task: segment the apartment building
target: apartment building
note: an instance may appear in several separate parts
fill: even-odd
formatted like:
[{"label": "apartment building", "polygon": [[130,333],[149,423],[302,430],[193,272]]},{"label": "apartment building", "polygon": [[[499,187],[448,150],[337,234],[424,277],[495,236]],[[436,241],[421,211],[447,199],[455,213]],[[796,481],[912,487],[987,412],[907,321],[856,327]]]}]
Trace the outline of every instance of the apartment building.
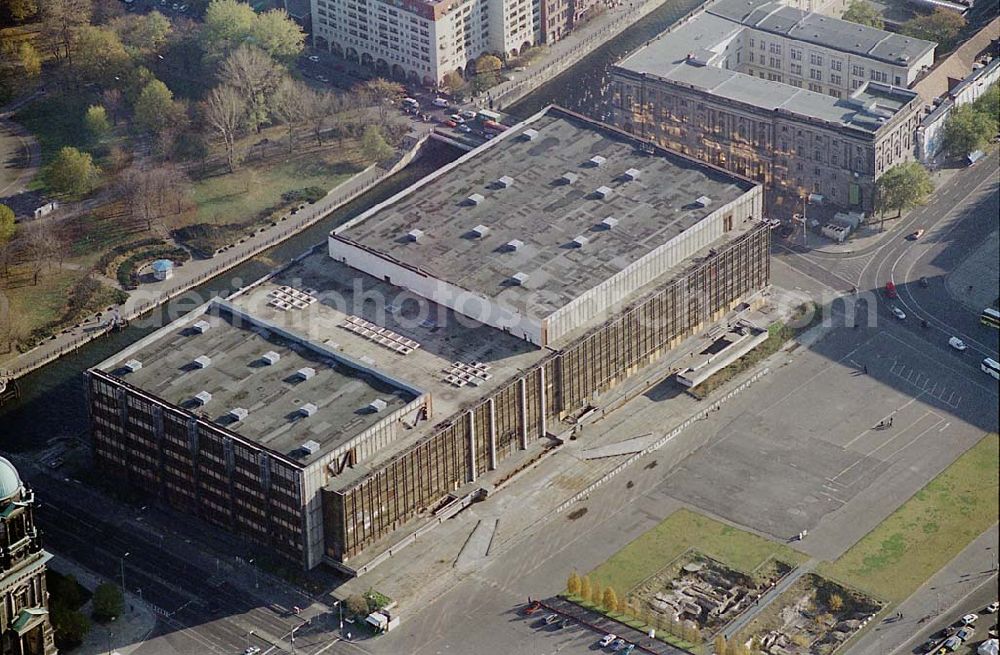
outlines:
[{"label": "apartment building", "polygon": [[393,2],[380,0],[312,0],[314,43],[350,60],[373,68],[380,74],[427,85],[440,83],[446,74],[453,71],[463,74],[479,55],[488,52],[514,55],[535,43],[535,30],[538,19],[532,0],[402,0]]},{"label": "apartment building", "polygon": [[872,210],[876,181],[889,167],[912,158],[922,105],[917,94],[905,88],[933,61],[933,44],[759,0],[722,0],[684,25],[653,40],[617,65],[612,72],[613,122],[625,130],[762,182],[768,189],[770,203],[817,193],[835,204]]}]

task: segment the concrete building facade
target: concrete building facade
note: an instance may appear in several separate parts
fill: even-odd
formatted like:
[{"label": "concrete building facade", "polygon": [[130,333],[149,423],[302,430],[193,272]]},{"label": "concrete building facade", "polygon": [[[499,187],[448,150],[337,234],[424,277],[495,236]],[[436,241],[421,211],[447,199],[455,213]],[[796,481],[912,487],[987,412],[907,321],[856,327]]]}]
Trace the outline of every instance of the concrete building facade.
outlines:
[{"label": "concrete building facade", "polygon": [[371,67],[384,76],[429,85],[440,83],[448,72],[465,73],[479,55],[489,52],[512,56],[535,43],[536,10],[531,0],[405,0],[401,2],[378,0],[312,0],[312,18],[314,43],[354,62]]},{"label": "concrete building facade", "polygon": [[329,236],[329,253],[314,253],[227,301],[216,300],[94,368],[89,374],[95,458],[105,472],[311,567],[321,560],[349,572],[363,571],[375,556],[441,509],[467,501],[527,464],[600,396],[683,341],[758,298],[769,281],[769,224],[762,220],[762,189],[753,182],[563,110],[550,107],[345,224]]},{"label": "concrete building facade", "polygon": [[750,3],[722,0],[676,30],[663,34],[613,68],[613,122],[627,131],[763,182],[774,202],[816,193],[836,204],[872,210],[876,181],[887,168],[913,158],[916,131],[922,107],[917,94],[905,88],[933,61],[934,44],[759,0]]}]

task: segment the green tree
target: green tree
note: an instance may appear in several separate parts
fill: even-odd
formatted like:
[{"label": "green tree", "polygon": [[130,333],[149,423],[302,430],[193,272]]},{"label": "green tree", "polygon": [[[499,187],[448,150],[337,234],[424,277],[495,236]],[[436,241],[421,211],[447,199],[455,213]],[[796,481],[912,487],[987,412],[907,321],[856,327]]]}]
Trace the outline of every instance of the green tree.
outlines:
[{"label": "green tree", "polygon": [[383,162],[391,158],[395,153],[394,149],[387,143],[381,131],[377,126],[370,125],[365,128],[362,136],[361,145],[362,151],[367,159],[379,163]]},{"label": "green tree", "polygon": [[948,49],[953,45],[963,29],[966,25],[966,19],[956,12],[937,7],[932,13],[915,17],[905,22],[902,27],[902,32],[908,36],[936,42],[940,44],[943,49]]},{"label": "green tree", "polygon": [[602,603],[603,597],[602,590],[600,584],[595,582],[591,591],[590,602],[596,607],[600,607]]},{"label": "green tree", "polygon": [[16,230],[15,215],[12,209],[8,206],[4,204],[0,204],[0,247],[5,246],[13,237]]},{"label": "green tree", "polygon": [[252,32],[257,16],[253,9],[249,4],[235,0],[212,0],[208,5],[205,12],[201,31],[203,43],[207,52],[217,55],[221,55],[233,49],[245,41]]},{"label": "green tree", "polygon": [[846,10],[842,15],[842,19],[848,21],[880,29],[884,29],[884,22],[882,16],[875,7],[864,0],[851,0]]},{"label": "green tree", "polygon": [[348,611],[355,616],[367,616],[368,612],[368,603],[362,594],[353,594],[344,601],[345,606]]},{"label": "green tree", "polygon": [[443,85],[450,91],[452,95],[459,99],[464,98],[467,87],[467,84],[463,77],[456,71],[450,71],[444,75],[443,81]]},{"label": "green tree", "polygon": [[[575,570],[570,575],[567,581],[567,592],[573,596],[578,596],[580,591],[581,579]],[[2,225],[2,210],[0,210],[0,225]],[[0,235],[2,235],[2,231],[0,231]],[[13,216],[12,212],[10,216]]]},{"label": "green tree", "polygon": [[829,609],[834,612],[838,612],[842,609],[844,605],[844,601],[842,596],[835,593],[829,596],[828,603]]},{"label": "green tree", "polygon": [[108,120],[107,113],[104,107],[100,105],[91,105],[87,110],[84,116],[84,128],[91,143],[95,145],[101,144],[111,134],[111,127]]},{"label": "green tree", "polygon": [[130,13],[115,19],[111,23],[111,27],[128,50],[139,53],[155,52],[165,45],[172,30],[171,22],[162,14],[155,10],[145,14]]},{"label": "green tree", "polygon": [[36,15],[38,11],[38,4],[36,0],[6,0],[2,5],[4,10],[12,21],[16,23],[24,22]]},{"label": "green tree", "polygon": [[473,91],[480,93],[496,85],[499,81],[499,73],[502,67],[502,63],[500,59],[493,55],[487,53],[482,55],[476,60],[474,70],[475,74],[472,83]]},{"label": "green tree", "polygon": [[590,596],[591,592],[591,582],[588,575],[583,575],[580,581],[579,597],[584,600],[588,600]]},{"label": "green tree", "polygon": [[982,148],[995,133],[996,125],[987,114],[977,111],[973,105],[963,105],[952,110],[945,123],[943,133],[943,145],[946,152],[951,157],[960,158]]},{"label": "green tree", "polygon": [[95,619],[101,622],[109,621],[121,615],[124,607],[124,600],[121,588],[119,586],[109,583],[101,583],[94,591],[92,599],[93,614]]},{"label": "green tree", "polygon": [[180,108],[173,99],[173,94],[162,81],[153,78],[142,90],[134,105],[135,119],[139,127],[153,133],[158,134],[174,124],[179,117]]},{"label": "green tree", "polygon": [[884,213],[889,210],[896,210],[898,216],[905,210],[923,203],[934,188],[927,170],[917,162],[906,162],[890,169],[880,177],[877,183],[877,207],[884,220]]},{"label": "green tree", "polygon": [[618,598],[616,593],[613,588],[609,586],[604,591],[602,595],[602,604],[606,611],[611,612],[615,611],[618,606]]},{"label": "green tree", "polygon": [[18,55],[20,62],[25,74],[30,78],[36,78],[41,72],[42,61],[37,51],[31,43],[26,41],[22,41],[18,49]]},{"label": "green tree", "polygon": [[84,614],[76,610],[60,609],[52,609],[52,621],[56,646],[62,650],[70,650],[81,644],[91,628],[90,622]]},{"label": "green tree", "polygon": [[994,83],[973,103],[973,107],[979,112],[984,114],[989,117],[993,124],[994,128],[1000,128],[1000,83]]},{"label": "green tree", "polygon": [[129,63],[129,57],[121,41],[113,30],[107,28],[89,25],[84,25],[77,30],[75,51],[76,55],[74,66],[78,74],[86,81],[105,83],[121,75]]},{"label": "green tree", "polygon": [[256,16],[251,28],[250,36],[255,44],[275,59],[285,62],[290,62],[300,55],[304,46],[305,35],[301,27],[287,15],[283,9],[274,9]]},{"label": "green tree", "polygon": [[43,177],[46,184],[54,193],[75,196],[84,195],[93,190],[99,180],[100,170],[94,163],[90,154],[80,151],[73,147],[63,147],[55,158],[44,171]]}]

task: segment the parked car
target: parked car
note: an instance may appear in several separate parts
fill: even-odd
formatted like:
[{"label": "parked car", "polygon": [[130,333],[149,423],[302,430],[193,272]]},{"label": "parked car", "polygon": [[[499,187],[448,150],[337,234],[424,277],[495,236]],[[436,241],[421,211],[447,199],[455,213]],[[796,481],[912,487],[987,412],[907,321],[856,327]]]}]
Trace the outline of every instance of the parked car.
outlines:
[{"label": "parked car", "polygon": [[910,234],[910,239],[912,240],[916,240],[923,236],[925,230],[922,228],[917,229],[917,230]]},{"label": "parked car", "polygon": [[257,655],[261,649],[257,646],[249,646],[243,651],[243,655]]},{"label": "parked car", "polygon": [[613,652],[617,652],[623,650],[627,643],[624,639],[618,638],[611,644],[610,648]]},{"label": "parked car", "polygon": [[956,634],[958,630],[958,628],[954,626],[947,626],[941,630],[939,634],[939,638],[945,638],[950,637]]},{"label": "parked car", "polygon": [[448,100],[440,97],[436,97],[432,102],[433,106],[444,108],[448,108],[449,104]]},{"label": "parked car", "polygon": [[315,63],[320,61],[320,60],[319,56],[315,55],[310,55],[309,57],[308,55],[308,60]]},{"label": "parked car", "polygon": [[451,120],[445,120],[444,125],[448,127],[453,128],[457,127],[457,123]]},{"label": "parked car", "polygon": [[891,309],[892,314],[899,320],[906,320],[906,315],[899,307],[893,306]]},{"label": "parked car", "polygon": [[598,642],[599,646],[603,648],[609,646],[617,638],[615,634],[610,633],[607,634]]},{"label": "parked car", "polygon": [[[967,348],[966,344],[960,339],[954,336],[949,338],[948,343],[950,346],[959,351],[965,351]],[[977,615],[973,614],[969,614],[962,618],[963,625],[967,625],[977,619]],[[970,621],[966,622],[968,617],[972,617]]]},{"label": "parked car", "polygon": [[942,649],[946,652],[950,652],[955,650],[961,646],[962,642],[957,636],[952,636],[947,639],[942,645]]},{"label": "parked car", "polygon": [[973,626],[966,626],[961,629],[954,635],[964,642],[968,642],[974,636],[975,630]]},{"label": "parked car", "polygon": [[[978,618],[978,615],[973,612],[962,617],[960,625],[967,626],[974,624]],[[966,348],[965,343],[955,337],[953,337],[949,340],[949,344],[959,350],[965,350]],[[957,345],[951,342],[956,341]]]},{"label": "parked car", "polygon": [[1000,602],[996,601],[991,603],[984,609],[985,613],[991,613],[989,614],[996,613],[1000,608]]},{"label": "parked car", "polygon": [[465,120],[460,114],[456,113],[451,115],[448,118],[457,124],[462,124],[466,121]]},{"label": "parked car", "polygon": [[478,112],[471,110],[463,110],[458,113],[461,117],[467,120],[471,120],[475,118]]},{"label": "parked car", "polygon": [[473,131],[472,130],[468,125],[464,124],[459,124],[457,127],[458,131],[464,133],[470,133]]},{"label": "parked car", "polygon": [[935,651],[939,643],[939,639],[934,639],[932,638],[925,642],[921,647],[922,652],[929,653]]},{"label": "parked car", "polygon": [[572,626],[574,622],[572,618],[566,617],[560,622],[559,627],[562,628],[566,628]]},{"label": "parked car", "polygon": [[560,618],[558,614],[548,614],[544,619],[544,623],[547,625],[551,625],[557,622]]},{"label": "parked car", "polygon": [[64,461],[61,457],[58,457],[53,459],[48,462],[48,467],[52,469],[56,469],[63,465]]},{"label": "parked car", "polygon": [[526,608],[522,610],[525,615],[531,615],[541,610],[543,605],[538,601],[533,601],[524,607]]},{"label": "parked car", "polygon": [[622,655],[631,655],[631,654],[635,648],[635,644],[628,643],[625,647],[622,652]]}]

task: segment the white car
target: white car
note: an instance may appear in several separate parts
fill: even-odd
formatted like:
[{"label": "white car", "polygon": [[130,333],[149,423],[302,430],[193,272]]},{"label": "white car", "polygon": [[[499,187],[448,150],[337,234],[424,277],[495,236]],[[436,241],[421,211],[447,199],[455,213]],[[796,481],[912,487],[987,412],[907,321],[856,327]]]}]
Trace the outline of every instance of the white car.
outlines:
[{"label": "white car", "polygon": [[906,314],[898,307],[891,307],[891,311],[896,318],[900,320],[906,320]]},{"label": "white car", "polygon": [[459,132],[466,133],[470,133],[473,131],[472,130],[468,125],[464,124],[458,124],[456,130],[457,128]]},{"label": "white car", "polygon": [[433,105],[437,107],[447,108],[449,106],[449,102],[445,98],[437,97],[432,101]]},{"label": "white car", "polygon": [[948,344],[955,349],[959,351],[965,351],[967,348],[966,344],[960,339],[956,337],[949,337]]},{"label": "white car", "polygon": [[985,612],[990,614],[995,613],[1000,609],[1000,602],[994,601],[985,607]]},{"label": "white car", "polygon": [[971,613],[962,617],[961,622],[962,626],[967,626],[975,623],[978,618],[978,614]]},{"label": "white car", "polygon": [[311,55],[307,57],[310,62],[319,62],[320,60],[319,56],[315,55]]},{"label": "white car", "polygon": [[611,644],[616,639],[617,639],[616,635],[610,633],[606,635],[598,642],[600,647],[604,648]]},{"label": "white car", "polygon": [[259,646],[249,646],[243,651],[243,655],[256,655],[261,652]]},{"label": "white car", "polygon": [[470,110],[466,109],[459,112],[461,117],[467,120],[471,120],[475,118],[477,114],[477,112]]}]

